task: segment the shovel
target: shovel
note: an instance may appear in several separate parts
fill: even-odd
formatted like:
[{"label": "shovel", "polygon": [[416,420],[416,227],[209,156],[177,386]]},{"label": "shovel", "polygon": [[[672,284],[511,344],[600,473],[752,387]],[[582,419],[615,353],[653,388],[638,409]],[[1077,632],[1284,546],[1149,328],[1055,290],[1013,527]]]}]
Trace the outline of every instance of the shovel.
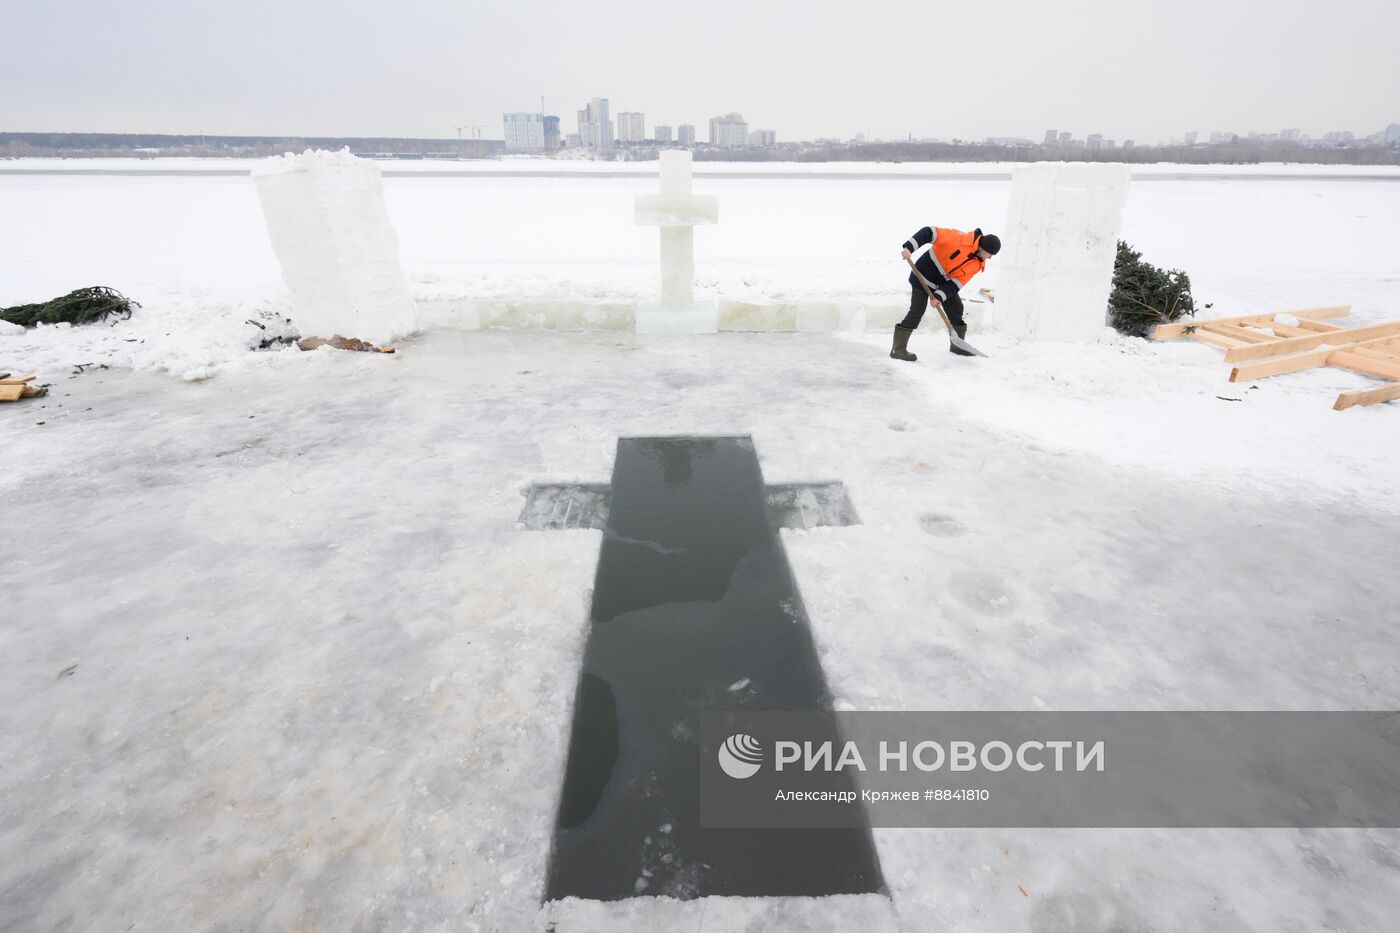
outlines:
[{"label": "shovel", "polygon": [[951,345],[977,356],[987,358],[986,354],[977,349],[958,336],[940,301],[934,295],[930,285],[919,272],[912,259],[905,259],[915,276],[923,286],[933,307],[937,310],[947,329]]}]

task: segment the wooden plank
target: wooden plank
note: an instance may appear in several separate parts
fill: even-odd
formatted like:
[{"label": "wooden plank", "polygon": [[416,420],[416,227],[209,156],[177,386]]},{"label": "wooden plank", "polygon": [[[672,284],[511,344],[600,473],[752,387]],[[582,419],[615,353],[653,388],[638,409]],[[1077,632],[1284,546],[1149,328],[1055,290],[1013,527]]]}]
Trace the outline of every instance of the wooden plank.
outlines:
[{"label": "wooden plank", "polygon": [[1162,340],[1189,336],[1186,330],[1197,328],[1205,324],[1261,324],[1272,321],[1277,314],[1285,314],[1303,320],[1315,321],[1348,316],[1352,306],[1329,306],[1324,307],[1265,313],[1232,317],[1158,325],[1153,333],[1153,339]]},{"label": "wooden plank", "polygon": [[1334,348],[1326,347],[1283,356],[1274,357],[1236,367],[1232,371],[1228,381],[1235,382],[1250,381],[1271,376],[1300,371],[1326,364],[1330,356],[1337,352]]},{"label": "wooden plank", "polygon": [[1384,345],[1367,345],[1363,344],[1350,348],[1350,351],[1375,359],[1391,361],[1400,361],[1400,349],[1388,348]]},{"label": "wooden plank", "polygon": [[15,383],[0,385],[0,401],[13,401],[17,400],[23,395],[25,388],[24,384]]},{"label": "wooden plank", "polygon": [[1347,329],[1342,326],[1321,321],[1304,318],[1299,318],[1297,326],[1301,329],[1316,332],[1330,332]]},{"label": "wooden plank", "polygon": [[1267,325],[1274,333],[1277,337],[1308,336],[1316,332],[1300,326],[1293,326],[1275,321]]},{"label": "wooden plank", "polygon": [[1230,378],[1230,382],[1249,381],[1270,376],[1294,372],[1326,364],[1331,356],[1342,351],[1368,350],[1373,346],[1384,346],[1395,342],[1386,337],[1370,341],[1338,347],[1327,346],[1247,363],[1233,369]]},{"label": "wooden plank", "polygon": [[1227,362],[1240,362],[1316,348],[1328,344],[1338,346],[1349,343],[1357,343],[1376,338],[1400,335],[1400,320],[1381,324],[1353,328],[1305,337],[1294,337],[1227,350],[1225,358]]},{"label": "wooden plank", "polygon": [[1198,332],[1202,331],[1218,334],[1248,343],[1256,343],[1272,341],[1280,338],[1238,325],[1228,324],[1217,324],[1213,322],[1209,322],[1202,325]]},{"label": "wooden plank", "polygon": [[1250,346],[1247,342],[1209,332],[1198,330],[1187,336],[1191,339],[1222,349],[1228,350],[1235,347]]},{"label": "wooden plank", "polygon": [[1387,379],[1400,380],[1400,362],[1378,360],[1347,350],[1337,350],[1327,360],[1327,365],[1350,370]]},{"label": "wooden plank", "polygon": [[1285,314],[1301,320],[1308,320],[1317,321],[1349,316],[1352,306],[1346,305],[1344,306],[1328,306],[1288,311],[1276,312],[1280,314]]},{"label": "wooden plank", "polygon": [[21,384],[33,381],[36,377],[32,375],[26,376],[9,376],[0,380],[0,385]]},{"label": "wooden plank", "polygon": [[1376,389],[1352,391],[1339,394],[1334,404],[1334,410],[1340,411],[1353,406],[1365,406],[1400,399],[1400,381]]}]

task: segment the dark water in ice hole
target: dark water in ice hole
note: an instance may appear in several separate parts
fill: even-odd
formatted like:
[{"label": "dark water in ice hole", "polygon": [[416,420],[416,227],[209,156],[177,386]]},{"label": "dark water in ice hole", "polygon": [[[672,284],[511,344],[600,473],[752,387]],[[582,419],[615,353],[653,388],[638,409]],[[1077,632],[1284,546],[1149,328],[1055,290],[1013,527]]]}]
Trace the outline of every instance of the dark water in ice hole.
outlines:
[{"label": "dark water in ice hole", "polygon": [[700,770],[715,763],[701,760],[698,714],[705,709],[829,710],[828,689],[780,540],[765,513],[765,487],[751,439],[746,437],[621,439],[618,444],[609,515],[602,545],[545,897],[613,900],[636,896],[806,896],[883,891],[883,882],[869,830],[705,830],[698,826]]}]

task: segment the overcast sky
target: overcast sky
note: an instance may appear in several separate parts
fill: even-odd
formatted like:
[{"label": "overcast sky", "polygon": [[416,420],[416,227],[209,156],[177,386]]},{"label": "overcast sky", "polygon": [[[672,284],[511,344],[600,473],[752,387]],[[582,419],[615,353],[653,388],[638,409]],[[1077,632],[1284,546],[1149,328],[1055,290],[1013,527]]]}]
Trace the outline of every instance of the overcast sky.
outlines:
[{"label": "overcast sky", "polygon": [[753,128],[773,128],[781,140],[852,136],[980,139],[990,135],[1041,138],[1047,128],[1153,143],[1194,131],[1348,130],[1366,135],[1400,120],[1400,72],[1395,53],[1400,7],[1394,0],[1096,2],[1081,0],[1000,0],[867,5],[847,0],[734,0],[529,3],[522,0],[91,0],[0,0],[5,48],[0,57],[0,130],[454,137],[456,126],[480,124],[485,138],[500,138],[502,112],[539,109],[561,116],[564,132],[576,131],[576,112],[591,96],[609,97],[612,111],[642,111],[647,125],[693,123],[703,140],[710,116],[738,110]]}]

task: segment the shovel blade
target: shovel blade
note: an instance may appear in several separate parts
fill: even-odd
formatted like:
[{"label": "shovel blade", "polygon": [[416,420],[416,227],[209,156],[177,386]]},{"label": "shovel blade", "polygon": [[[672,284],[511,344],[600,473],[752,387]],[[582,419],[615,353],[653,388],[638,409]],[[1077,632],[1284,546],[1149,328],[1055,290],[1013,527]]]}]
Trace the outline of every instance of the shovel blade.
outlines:
[{"label": "shovel blade", "polygon": [[949,337],[952,344],[962,350],[975,356],[987,358],[987,355],[976,348],[954,333],[950,332]]}]

